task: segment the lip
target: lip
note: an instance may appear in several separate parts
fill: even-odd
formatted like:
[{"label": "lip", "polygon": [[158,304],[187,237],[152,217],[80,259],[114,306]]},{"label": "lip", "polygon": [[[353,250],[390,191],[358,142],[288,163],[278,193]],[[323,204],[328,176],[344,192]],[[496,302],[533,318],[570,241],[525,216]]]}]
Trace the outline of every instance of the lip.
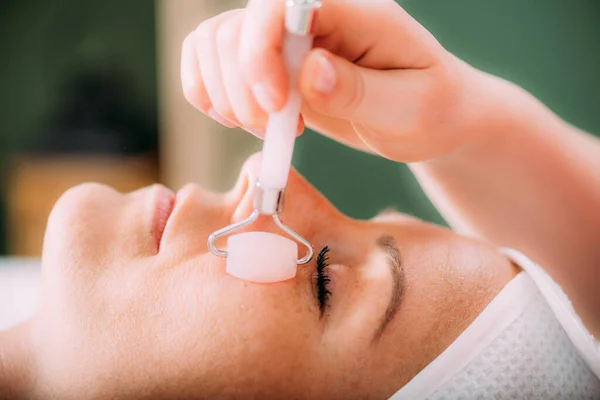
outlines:
[{"label": "lip", "polygon": [[161,185],[157,185],[154,193],[154,197],[153,201],[154,203],[152,225],[152,234],[156,244],[157,251],[159,251],[162,238],[164,232],[168,221],[174,209],[176,197],[173,191]]}]

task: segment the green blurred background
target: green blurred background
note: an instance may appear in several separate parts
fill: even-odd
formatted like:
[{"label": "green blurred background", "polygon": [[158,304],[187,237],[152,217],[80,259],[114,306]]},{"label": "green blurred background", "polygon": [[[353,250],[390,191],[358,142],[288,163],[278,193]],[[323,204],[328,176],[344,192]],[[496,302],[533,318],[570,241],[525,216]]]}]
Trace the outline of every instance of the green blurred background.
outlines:
[{"label": "green blurred background", "polygon": [[[600,0],[547,0],[543,1],[521,0],[405,0],[398,2],[440,41],[445,48],[476,67],[515,82],[532,93],[563,118],[589,132],[600,133]],[[362,154],[340,146],[323,137],[311,133],[299,141],[296,161],[300,171],[345,213],[362,218],[371,217],[384,207],[393,206],[404,212],[438,223],[444,222],[426,198],[406,166]]]},{"label": "green blurred background", "polygon": [[[0,255],[8,252],[6,237],[11,234],[7,227],[7,181],[13,172],[10,161],[16,153],[99,153],[152,154],[157,152],[159,131],[157,119],[157,92],[156,7],[152,0],[0,0]],[[449,50],[475,66],[513,81],[530,91],[566,120],[590,132],[600,133],[600,5],[597,0],[496,1],[472,0],[411,0],[399,2]],[[437,223],[444,222],[426,198],[405,166],[350,150],[309,131],[298,140],[294,162],[297,168],[343,212],[358,218],[369,218],[383,208],[392,206],[400,210]]]}]

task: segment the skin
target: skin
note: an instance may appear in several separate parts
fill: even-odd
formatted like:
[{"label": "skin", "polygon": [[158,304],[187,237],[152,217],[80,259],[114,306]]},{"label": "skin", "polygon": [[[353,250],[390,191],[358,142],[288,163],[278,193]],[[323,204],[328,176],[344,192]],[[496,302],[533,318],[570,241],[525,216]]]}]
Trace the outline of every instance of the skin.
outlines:
[{"label": "skin", "polygon": [[[544,268],[568,295],[575,309],[591,333],[600,336],[600,249],[597,242],[600,235],[600,141],[563,121],[532,96],[517,86],[473,68],[444,49],[430,33],[392,0],[326,0],[318,11],[313,33],[315,45],[304,61],[298,80],[303,99],[302,118],[307,126],[346,145],[396,161],[408,163],[429,198],[455,230],[504,246],[519,249]],[[184,94],[192,106],[230,127],[240,126],[259,137],[263,136],[268,113],[281,108],[286,101],[289,85],[281,50],[285,35],[283,1],[249,0],[247,8],[227,12],[202,22],[185,40],[182,51],[182,85]]]},{"label": "skin", "polygon": [[[43,259],[44,283],[42,306],[36,318],[0,336],[0,394],[10,398],[387,398],[445,349],[518,271],[492,245],[389,212],[373,221],[355,221],[341,215],[293,171],[283,219],[317,247],[330,246],[331,300],[322,318],[311,287],[313,268],[301,267],[295,280],[263,286],[237,280],[224,273],[224,262],[206,251],[206,238],[212,231],[249,215],[255,158],[246,167],[236,188],[223,197],[192,186],[181,191],[159,250],[153,240],[151,201],[160,190],[157,186],[124,196],[98,185],[83,185],[67,193],[58,203],[49,221]],[[591,331],[598,332],[598,246],[594,245],[600,225],[594,206],[600,202],[597,179],[600,144],[554,117],[547,109],[512,85],[476,70],[444,51],[431,35],[391,0],[327,0],[315,25],[316,47],[307,58],[300,77],[305,124],[343,143],[398,161],[410,162],[418,178],[447,219],[466,232],[532,253],[563,286]],[[247,9],[229,12],[202,23],[183,44],[182,81],[185,96],[194,106],[227,126],[240,126],[261,137],[268,113],[283,106],[288,88],[280,52],[283,36],[283,2],[250,0]],[[383,235],[392,236],[401,252],[407,284],[400,310],[377,340],[372,340],[392,296],[387,256],[373,244]],[[270,231],[273,227],[260,220],[252,229]]]},{"label": "skin", "polygon": [[[299,88],[304,101],[302,116],[308,126],[349,146],[397,160],[407,161],[433,158],[453,150],[470,137],[472,129],[465,129],[476,121],[478,108],[472,108],[468,88],[477,86],[472,69],[443,49],[433,36],[392,0],[327,0],[319,10],[313,33],[315,48],[307,55],[299,76]],[[284,37],[284,2],[275,1],[249,0],[247,8],[228,11],[203,22],[183,41],[181,75],[183,92],[187,100],[199,110],[221,122],[230,127],[240,126],[262,138],[269,112],[280,109],[285,103],[289,85],[281,53]],[[329,90],[321,90],[316,83],[319,78],[326,78],[330,84]],[[270,94],[269,99],[254,94],[258,85]]]},{"label": "skin", "polygon": [[[206,243],[209,233],[249,214],[259,155],[249,158],[234,189],[221,196],[190,185],[180,191],[158,249],[152,227],[157,194],[165,189],[155,186],[124,195],[104,186],[88,183],[68,191],[56,204],[49,219],[43,255],[43,284],[41,306],[35,318],[3,334],[0,345],[3,370],[0,380],[0,394],[15,398],[66,399],[93,398],[299,398],[382,399],[388,397],[443,351],[470,323],[518,271],[490,245],[397,213],[386,213],[370,221],[356,221],[341,214],[293,170],[290,175],[286,207],[281,218],[314,244],[316,249],[330,246],[330,300],[322,317],[313,291],[314,264],[299,268],[296,279],[272,284],[254,284],[226,275],[223,260],[209,253]],[[394,238],[402,257],[406,286],[401,307],[380,337],[373,339],[393,293],[387,254],[374,244],[383,235]],[[278,232],[267,220],[258,220],[251,229]]]}]

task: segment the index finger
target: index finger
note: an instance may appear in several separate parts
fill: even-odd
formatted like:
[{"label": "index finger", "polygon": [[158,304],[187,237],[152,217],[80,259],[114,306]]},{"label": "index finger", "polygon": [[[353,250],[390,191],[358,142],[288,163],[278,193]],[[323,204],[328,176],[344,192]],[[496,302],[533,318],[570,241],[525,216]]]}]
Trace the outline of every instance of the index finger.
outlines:
[{"label": "index finger", "polygon": [[282,48],[285,35],[285,0],[249,0],[246,9],[240,44],[240,62],[244,67],[241,72],[261,107],[270,113],[280,110],[285,104],[289,84],[282,53]]}]

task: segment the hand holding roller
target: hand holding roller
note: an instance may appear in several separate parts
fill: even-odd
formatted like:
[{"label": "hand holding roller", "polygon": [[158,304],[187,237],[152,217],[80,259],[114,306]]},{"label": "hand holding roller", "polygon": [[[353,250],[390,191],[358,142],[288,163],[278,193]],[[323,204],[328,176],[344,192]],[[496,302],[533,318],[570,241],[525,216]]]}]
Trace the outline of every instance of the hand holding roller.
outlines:
[{"label": "hand holding roller", "polygon": [[[314,0],[287,0],[285,17],[286,35],[283,48],[283,53],[289,77],[289,93],[287,101],[282,110],[269,116],[263,146],[261,163],[253,201],[253,212],[245,219],[215,232],[208,237],[208,247],[215,255],[227,258],[227,272],[239,278],[255,282],[276,282],[290,279],[295,276],[298,264],[307,264],[313,257],[313,248],[309,242],[281,221],[279,214],[283,209],[283,202],[291,163],[302,99],[299,93],[297,79],[302,62],[312,47],[312,38],[310,34],[316,12],[321,3]],[[218,250],[214,244],[217,239],[257,220],[260,215],[268,215],[272,217],[277,226],[294,239],[306,246],[307,250],[305,257],[297,259],[297,244],[291,240],[268,232],[251,232],[239,234],[229,237],[226,250]]]}]

